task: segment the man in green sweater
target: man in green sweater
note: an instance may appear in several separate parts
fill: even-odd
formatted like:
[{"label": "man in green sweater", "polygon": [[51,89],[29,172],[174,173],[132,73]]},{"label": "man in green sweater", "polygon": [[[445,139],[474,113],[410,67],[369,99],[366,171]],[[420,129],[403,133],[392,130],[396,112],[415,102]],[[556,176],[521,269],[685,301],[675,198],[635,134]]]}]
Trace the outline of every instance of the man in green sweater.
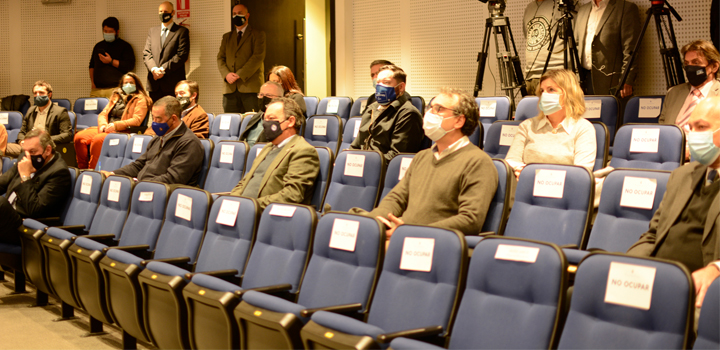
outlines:
[{"label": "man in green sweater", "polygon": [[404,177],[369,215],[376,217],[388,227],[387,236],[389,240],[396,227],[405,223],[424,225],[457,230],[467,235],[475,235],[479,233],[484,223],[489,206],[497,187],[498,175],[490,156],[470,142],[468,136],[473,133],[479,123],[479,114],[478,107],[473,98],[465,92],[454,88],[443,88],[440,94],[433,101],[425,115],[423,126],[425,134],[436,143],[432,148],[421,151],[415,156]]}]

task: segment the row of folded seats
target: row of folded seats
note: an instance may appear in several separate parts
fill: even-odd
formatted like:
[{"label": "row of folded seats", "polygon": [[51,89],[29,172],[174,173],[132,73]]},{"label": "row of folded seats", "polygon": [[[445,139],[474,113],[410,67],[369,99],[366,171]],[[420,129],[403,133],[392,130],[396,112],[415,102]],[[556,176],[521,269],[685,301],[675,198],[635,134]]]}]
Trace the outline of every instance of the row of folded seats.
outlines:
[{"label": "row of folded seats", "polygon": [[[23,223],[22,256],[25,273],[37,289],[36,304],[45,305],[50,294],[62,301],[62,318],[69,318],[77,308],[90,314],[90,333],[101,333],[104,324],[114,323],[123,330],[123,348],[134,348],[138,339],[162,348],[374,348],[413,349],[444,346],[454,349],[477,348],[688,348],[692,339],[694,290],[688,270],[674,262],[629,257],[616,253],[584,252],[581,261],[572,260],[579,250],[561,246],[569,243],[612,251],[623,251],[644,231],[663,194],[668,173],[659,171],[615,170],[608,176],[597,218],[586,244],[593,186],[591,173],[580,167],[533,164],[519,178],[515,203],[503,235],[465,237],[457,231],[405,224],[396,229],[386,250],[384,229],[375,219],[331,210],[321,217],[311,206],[271,203],[262,213],[254,199],[230,196],[213,197],[201,189],[150,182],[134,183],[129,177],[111,176],[103,181],[102,175],[93,171],[79,172],[63,227],[50,227],[29,218]],[[711,286],[701,312],[695,349],[719,347],[720,279]],[[574,290],[570,298],[566,292],[571,282],[570,271],[574,271]]]}]

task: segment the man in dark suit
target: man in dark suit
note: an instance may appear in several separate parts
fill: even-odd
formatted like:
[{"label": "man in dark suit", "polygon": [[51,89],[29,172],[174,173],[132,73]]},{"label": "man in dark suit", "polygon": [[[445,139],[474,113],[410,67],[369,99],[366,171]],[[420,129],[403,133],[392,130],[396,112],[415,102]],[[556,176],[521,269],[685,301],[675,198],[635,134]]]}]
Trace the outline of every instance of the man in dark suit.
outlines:
[{"label": "man in dark suit", "polygon": [[172,4],[166,1],[159,6],[160,26],[150,28],[143,53],[143,59],[148,71],[148,92],[153,101],[157,101],[164,96],[175,96],[175,87],[178,82],[186,79],[185,64],[189,56],[190,47],[189,30],[173,22],[174,9]]},{"label": "man in dark suit", "polygon": [[696,307],[701,307],[703,298],[708,286],[720,273],[720,241],[717,236],[720,225],[720,182],[717,175],[720,165],[720,97],[708,97],[698,104],[690,116],[688,138],[690,151],[696,161],[691,162],[673,171],[668,181],[666,192],[650,223],[649,229],[627,252],[631,255],[661,258],[680,262],[691,271],[697,295]]},{"label": "man in dark suit", "polygon": [[26,156],[0,177],[0,194],[5,192],[6,196],[0,196],[0,243],[20,244],[19,235],[16,229],[22,224],[22,218],[59,217],[64,208],[64,204],[68,196],[71,185],[71,178],[66,164],[59,153],[55,153],[55,145],[47,131],[34,129],[28,133],[22,146]]},{"label": "man in dark suit", "polygon": [[585,93],[589,95],[610,95],[610,89],[618,85],[621,75],[625,70],[630,69],[628,77],[623,87],[620,87],[622,99],[632,95],[634,82],[638,71],[637,66],[638,58],[630,68],[629,61],[635,44],[640,34],[641,24],[637,5],[628,0],[592,0],[578,8],[574,30],[581,62],[581,74],[583,78]]},{"label": "man in dark suit", "polygon": [[34,102],[34,106],[29,108],[23,120],[16,142],[7,145],[6,154],[12,157],[17,157],[22,151],[22,141],[26,138],[26,134],[35,128],[48,131],[54,143],[67,143],[73,141],[72,125],[67,110],[63,107],[52,103],[52,94],[53,90],[50,84],[42,80],[35,82],[33,88]]},{"label": "man in dark suit", "polygon": [[263,76],[265,52],[265,32],[253,29],[248,23],[250,14],[244,5],[238,4],[233,7],[232,14],[232,21],[235,29],[223,35],[217,58],[218,69],[224,81],[223,109],[225,113],[243,113],[257,110],[257,94],[264,80]]},{"label": "man in dark suit", "polygon": [[249,147],[253,147],[254,144],[258,142],[267,142],[263,132],[263,117],[268,104],[274,99],[284,96],[284,90],[281,85],[275,82],[269,81],[264,83],[260,89],[260,93],[258,94],[259,112],[250,117],[251,118],[247,124],[245,129],[238,140],[248,142]]}]

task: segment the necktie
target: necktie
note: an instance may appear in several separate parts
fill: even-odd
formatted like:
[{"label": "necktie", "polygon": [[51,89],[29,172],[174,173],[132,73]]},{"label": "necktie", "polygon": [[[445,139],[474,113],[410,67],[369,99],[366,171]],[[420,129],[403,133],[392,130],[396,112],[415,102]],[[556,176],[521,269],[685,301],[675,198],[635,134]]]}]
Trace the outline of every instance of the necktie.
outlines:
[{"label": "necktie", "polygon": [[691,92],[692,96],[692,99],[690,103],[683,113],[677,116],[676,124],[682,128],[688,121],[691,114],[696,106],[699,102],[702,97],[702,93],[697,89],[693,88]]},{"label": "necktie", "polygon": [[161,44],[164,45],[165,40],[167,36],[168,30],[167,28],[163,28],[162,31]]},{"label": "necktie", "polygon": [[237,37],[237,44],[239,45],[240,42],[242,37],[243,33],[242,31],[239,31]]},{"label": "necktie", "polygon": [[710,184],[717,178],[718,172],[716,169],[711,169],[708,173],[706,178],[708,186]]}]

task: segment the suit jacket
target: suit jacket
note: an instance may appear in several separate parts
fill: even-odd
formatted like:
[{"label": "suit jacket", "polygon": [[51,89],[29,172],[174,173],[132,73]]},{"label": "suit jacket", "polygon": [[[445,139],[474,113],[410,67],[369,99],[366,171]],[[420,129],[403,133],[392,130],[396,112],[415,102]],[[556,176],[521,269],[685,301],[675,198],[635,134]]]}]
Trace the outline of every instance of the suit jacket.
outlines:
[{"label": "suit jacket", "polygon": [[182,117],[182,120],[189,129],[200,139],[204,139],[208,138],[209,134],[209,120],[208,116],[206,112],[200,105],[196,105],[189,113]]},{"label": "suit jacket", "polygon": [[[664,101],[661,113],[657,123],[674,125],[677,117],[684,103],[691,90],[692,86],[688,83],[683,83],[670,88],[667,93]],[[720,81],[713,80],[711,89],[707,97],[716,96],[720,95]]]},{"label": "suit jacket", "polygon": [[[671,227],[677,220],[690,200],[695,188],[705,177],[707,166],[703,165],[698,162],[691,162],[673,171],[668,181],[666,192],[660,205],[651,220],[648,231],[641,235],[640,239],[628,250],[627,254],[646,257],[655,256],[659,247],[664,241]],[[720,259],[720,240],[715,240],[711,247],[709,237],[716,234],[720,226],[720,196],[716,196],[708,212],[702,242],[703,261],[705,265],[714,260]]]},{"label": "suit jacket", "polygon": [[[319,158],[317,152],[313,146],[306,142],[302,136],[296,135],[284,146],[268,168],[262,179],[258,197],[258,202],[261,208],[265,208],[269,203],[274,202],[296,203],[309,204],[312,198],[314,183],[319,172]],[[268,143],[262,150],[253,163],[251,169],[235,187],[231,193],[240,196],[259,165],[273,148],[273,144]]]},{"label": "suit jacket", "polygon": [[[174,95],[175,86],[178,82],[186,79],[185,64],[189,56],[190,46],[189,30],[183,26],[173,23],[163,45],[162,43],[161,34],[162,25],[150,28],[143,53],[143,59],[148,71],[148,91],[161,91],[170,93]],[[165,74],[161,79],[155,80],[152,75],[151,68],[158,67],[164,68]]]},{"label": "suit jacket", "polygon": [[53,157],[47,164],[37,171],[30,180],[22,182],[16,164],[0,177],[0,192],[9,195],[15,191],[16,197],[16,212],[23,217],[37,218],[48,217],[58,217],[65,208],[66,200],[70,194],[71,182],[71,177],[66,164],[58,152]]},{"label": "suit jacket", "polygon": [[[72,125],[66,108],[50,103],[49,109],[46,119],[45,126],[45,130],[49,132],[52,140],[56,143],[64,143],[73,142],[73,134]],[[20,143],[25,138],[25,134],[32,130],[37,116],[38,110],[38,106],[31,106],[28,110],[23,120],[22,126],[17,137],[16,143]]]},{"label": "suit jacket", "polygon": [[[598,95],[608,95],[610,88],[617,86],[623,72],[627,67],[635,44],[640,34],[641,24],[637,5],[627,0],[603,0],[609,1],[600,20],[592,44],[592,67],[591,71],[594,93]],[[585,40],[588,20],[593,4],[589,2],[578,8],[574,30],[574,34],[577,41],[580,56],[584,55]],[[637,67],[638,59],[636,59],[625,83],[633,86],[638,71]]]},{"label": "suit jacket", "polygon": [[[264,112],[260,112],[255,114],[251,116],[249,121],[245,129],[238,139],[241,141],[247,141],[247,137],[248,137],[250,132],[257,124],[262,122],[264,114]],[[256,142],[267,142],[264,133],[260,133]]]},{"label": "suit jacket", "polygon": [[[219,51],[217,57],[217,63],[219,71],[224,82],[224,94],[232,93],[236,91],[243,93],[254,93],[259,92],[260,88],[264,81],[263,75],[264,69],[264,61],[266,50],[265,34],[263,31],[255,30],[249,25],[248,25],[238,45],[237,40],[237,30],[233,30],[223,35]],[[228,83],[225,77],[231,72],[236,73],[240,78],[233,84]]]}]

